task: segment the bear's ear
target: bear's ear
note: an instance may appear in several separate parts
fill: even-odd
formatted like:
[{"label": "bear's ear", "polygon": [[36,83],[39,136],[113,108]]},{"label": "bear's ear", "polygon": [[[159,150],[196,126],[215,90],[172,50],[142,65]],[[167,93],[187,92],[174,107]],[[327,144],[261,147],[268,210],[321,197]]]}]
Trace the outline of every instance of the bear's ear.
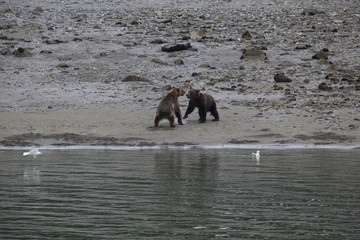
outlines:
[{"label": "bear's ear", "polygon": [[200,96],[200,90],[196,90],[197,95]]},{"label": "bear's ear", "polygon": [[174,85],[170,85],[170,88],[171,90],[175,88],[175,86]]},{"label": "bear's ear", "polygon": [[192,88],[193,87],[190,87],[190,91]]}]

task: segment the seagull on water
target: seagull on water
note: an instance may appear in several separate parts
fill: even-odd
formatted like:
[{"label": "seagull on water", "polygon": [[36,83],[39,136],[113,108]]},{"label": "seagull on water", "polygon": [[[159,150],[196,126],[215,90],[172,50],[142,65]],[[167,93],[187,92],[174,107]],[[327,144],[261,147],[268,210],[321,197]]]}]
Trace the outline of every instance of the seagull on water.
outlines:
[{"label": "seagull on water", "polygon": [[258,159],[256,160],[260,159],[260,152],[258,149],[255,154],[255,152],[251,154],[252,157]]},{"label": "seagull on water", "polygon": [[35,159],[37,157],[35,156],[42,154],[42,152],[40,152],[38,148],[34,148],[32,149],[28,152],[24,152],[23,155],[24,156],[32,155]]}]

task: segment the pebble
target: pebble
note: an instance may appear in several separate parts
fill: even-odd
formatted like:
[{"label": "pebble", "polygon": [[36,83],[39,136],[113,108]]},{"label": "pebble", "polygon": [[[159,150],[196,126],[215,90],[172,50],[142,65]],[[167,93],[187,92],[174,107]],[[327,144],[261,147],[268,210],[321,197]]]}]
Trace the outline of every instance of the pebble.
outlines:
[{"label": "pebble", "polygon": [[166,45],[161,48],[161,51],[166,52],[173,52],[187,50],[192,49],[192,47],[190,43],[186,43],[188,44],[176,44]]},{"label": "pebble", "polygon": [[286,76],[285,75],[284,73],[280,72],[278,73],[276,73],[274,77],[275,82],[292,82],[292,79]]},{"label": "pebble", "polygon": [[258,49],[245,49],[240,59],[247,60],[266,60],[267,58],[266,53]]}]

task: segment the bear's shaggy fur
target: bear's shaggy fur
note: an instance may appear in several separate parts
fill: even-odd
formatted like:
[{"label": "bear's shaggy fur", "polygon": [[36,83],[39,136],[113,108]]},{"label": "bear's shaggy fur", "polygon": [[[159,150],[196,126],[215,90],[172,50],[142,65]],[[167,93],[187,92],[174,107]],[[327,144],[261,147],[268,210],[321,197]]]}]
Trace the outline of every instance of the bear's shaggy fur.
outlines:
[{"label": "bear's shaggy fur", "polygon": [[186,95],[190,100],[186,111],[184,117],[185,120],[191,112],[192,113],[195,107],[199,108],[198,109],[199,115],[200,117],[199,122],[203,124],[206,120],[206,113],[209,112],[212,114],[214,118],[213,121],[219,121],[219,115],[217,110],[215,101],[212,96],[206,93],[201,93],[199,90],[191,88],[190,89]]},{"label": "bear's shaggy fur", "polygon": [[178,124],[182,125],[182,117],[179,105],[178,98],[179,96],[183,96],[184,92],[181,87],[179,87],[171,86],[171,89],[169,93],[164,97],[162,99],[159,104],[157,108],[156,115],[154,121],[154,127],[158,127],[159,123],[162,119],[167,119],[170,123],[170,127],[175,127],[174,121],[176,116],[178,120]]}]

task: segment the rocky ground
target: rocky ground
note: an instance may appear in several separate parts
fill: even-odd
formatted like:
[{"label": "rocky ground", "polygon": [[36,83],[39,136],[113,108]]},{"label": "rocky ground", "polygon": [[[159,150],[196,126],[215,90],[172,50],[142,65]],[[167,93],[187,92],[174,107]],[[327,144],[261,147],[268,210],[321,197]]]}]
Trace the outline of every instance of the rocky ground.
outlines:
[{"label": "rocky ground", "polygon": [[[52,1],[32,0],[26,1],[0,0],[0,145],[20,146],[52,144],[117,144],[138,145],[167,144],[222,144],[226,143],[245,144],[251,143],[266,144],[329,144],[358,145],[360,140],[360,5],[357,0],[306,1],[302,0],[247,0],[169,1],[141,0],[128,1],[116,0]],[[190,115],[186,125],[171,129],[165,121],[158,130],[151,127],[158,102],[166,93],[169,85],[181,85],[186,91],[191,86],[210,93],[217,100],[220,117],[220,122],[197,123],[198,117],[196,111]],[[184,114],[187,101],[186,96],[178,98]]]}]

